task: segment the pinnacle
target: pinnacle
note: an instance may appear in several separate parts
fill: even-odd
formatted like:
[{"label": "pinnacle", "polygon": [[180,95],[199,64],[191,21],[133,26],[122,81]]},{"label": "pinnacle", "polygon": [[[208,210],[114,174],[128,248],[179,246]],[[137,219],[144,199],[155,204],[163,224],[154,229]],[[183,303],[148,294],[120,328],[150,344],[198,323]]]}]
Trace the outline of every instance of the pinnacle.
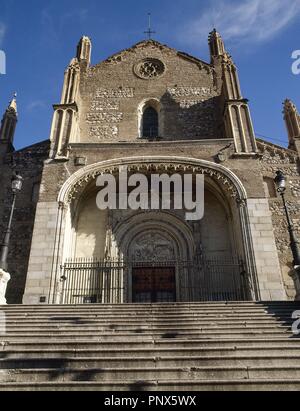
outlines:
[{"label": "pinnacle", "polygon": [[17,100],[16,102],[17,93],[14,93],[13,96],[13,98],[10,103],[8,108],[11,109],[13,109],[17,114]]}]

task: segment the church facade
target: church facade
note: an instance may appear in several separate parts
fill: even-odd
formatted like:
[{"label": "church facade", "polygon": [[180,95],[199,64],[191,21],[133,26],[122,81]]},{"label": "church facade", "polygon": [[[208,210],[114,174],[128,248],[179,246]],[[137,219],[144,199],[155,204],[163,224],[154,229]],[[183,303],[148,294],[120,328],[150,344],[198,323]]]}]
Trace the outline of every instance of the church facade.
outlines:
[{"label": "church facade", "polygon": [[[16,99],[12,101],[3,118],[0,137],[1,183],[1,230],[5,230],[11,200],[9,187],[12,173],[17,170],[24,178],[24,188],[17,200],[9,258],[10,279],[7,289],[7,303],[52,304],[171,302],[261,300],[272,301],[299,299],[300,287],[293,267],[288,232],[282,202],[274,183],[275,172],[281,169],[288,179],[287,200],[295,227],[299,231],[300,201],[299,156],[300,118],[295,106],[288,99],[284,104],[284,114],[289,136],[289,149],[256,138],[247,101],[242,94],[237,69],[219,33],[214,30],[209,37],[211,61],[207,63],[152,40],[143,41],[96,65],[91,65],[91,40],[85,36],[79,41],[76,54],[65,72],[61,101],[55,105],[50,139],[18,151],[13,150],[13,137],[17,119]],[[126,169],[129,176],[139,173],[149,179],[152,174],[204,175],[204,217],[198,221],[186,221],[184,210],[171,208],[98,210],[96,199],[98,191],[97,178],[103,175],[114,176],[118,182],[120,168]]]}]

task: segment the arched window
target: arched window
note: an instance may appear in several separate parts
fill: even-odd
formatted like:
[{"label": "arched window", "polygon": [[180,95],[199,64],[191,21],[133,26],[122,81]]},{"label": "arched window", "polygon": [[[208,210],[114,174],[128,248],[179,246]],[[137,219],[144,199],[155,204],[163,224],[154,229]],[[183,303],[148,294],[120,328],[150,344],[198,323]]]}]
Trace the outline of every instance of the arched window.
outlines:
[{"label": "arched window", "polygon": [[149,138],[154,138],[159,137],[159,127],[158,114],[156,110],[152,107],[147,107],[144,112],[143,114],[142,121],[142,137]]}]

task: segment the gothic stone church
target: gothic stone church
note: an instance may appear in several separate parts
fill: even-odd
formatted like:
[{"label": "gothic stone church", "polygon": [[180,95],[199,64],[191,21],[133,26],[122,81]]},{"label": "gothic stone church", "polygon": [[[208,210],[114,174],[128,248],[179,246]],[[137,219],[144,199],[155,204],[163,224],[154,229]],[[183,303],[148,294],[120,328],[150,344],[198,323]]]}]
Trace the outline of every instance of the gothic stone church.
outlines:
[{"label": "gothic stone church", "polygon": [[[24,179],[23,189],[17,198],[10,249],[8,270],[11,275],[6,294],[7,303],[41,304],[45,303],[72,304],[97,303],[274,300],[293,300],[299,293],[299,285],[294,275],[287,227],[281,200],[273,181],[276,171],[281,169],[288,178],[287,200],[295,226],[299,231],[300,201],[299,159],[300,119],[296,107],[288,99],[283,106],[289,137],[289,149],[255,138],[247,99],[243,98],[236,66],[226,50],[221,36],[215,30],[209,35],[210,64],[152,40],[140,42],[96,65],[91,65],[91,40],[85,36],[79,42],[76,56],[65,71],[61,102],[55,105],[50,139],[17,151],[13,147],[14,132],[17,121],[17,106],[14,98],[3,116],[0,139],[1,185],[1,232],[5,231],[11,204],[10,180],[14,171],[18,171]],[[98,210],[96,203],[97,190],[96,178],[103,173],[118,176],[119,166],[126,166],[130,175],[139,172],[148,177],[152,174],[203,174],[205,178],[205,215],[201,221],[185,221],[185,210]]]}]

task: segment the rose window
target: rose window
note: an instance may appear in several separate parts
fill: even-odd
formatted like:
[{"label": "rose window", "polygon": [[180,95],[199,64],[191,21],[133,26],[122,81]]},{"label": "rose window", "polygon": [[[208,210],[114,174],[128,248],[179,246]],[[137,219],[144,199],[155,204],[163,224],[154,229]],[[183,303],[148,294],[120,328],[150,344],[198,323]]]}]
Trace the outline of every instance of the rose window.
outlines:
[{"label": "rose window", "polygon": [[146,59],[139,63],[135,68],[135,73],[140,77],[146,79],[151,79],[156,78],[160,76],[164,73],[165,69],[165,65],[159,60],[155,59]]}]

